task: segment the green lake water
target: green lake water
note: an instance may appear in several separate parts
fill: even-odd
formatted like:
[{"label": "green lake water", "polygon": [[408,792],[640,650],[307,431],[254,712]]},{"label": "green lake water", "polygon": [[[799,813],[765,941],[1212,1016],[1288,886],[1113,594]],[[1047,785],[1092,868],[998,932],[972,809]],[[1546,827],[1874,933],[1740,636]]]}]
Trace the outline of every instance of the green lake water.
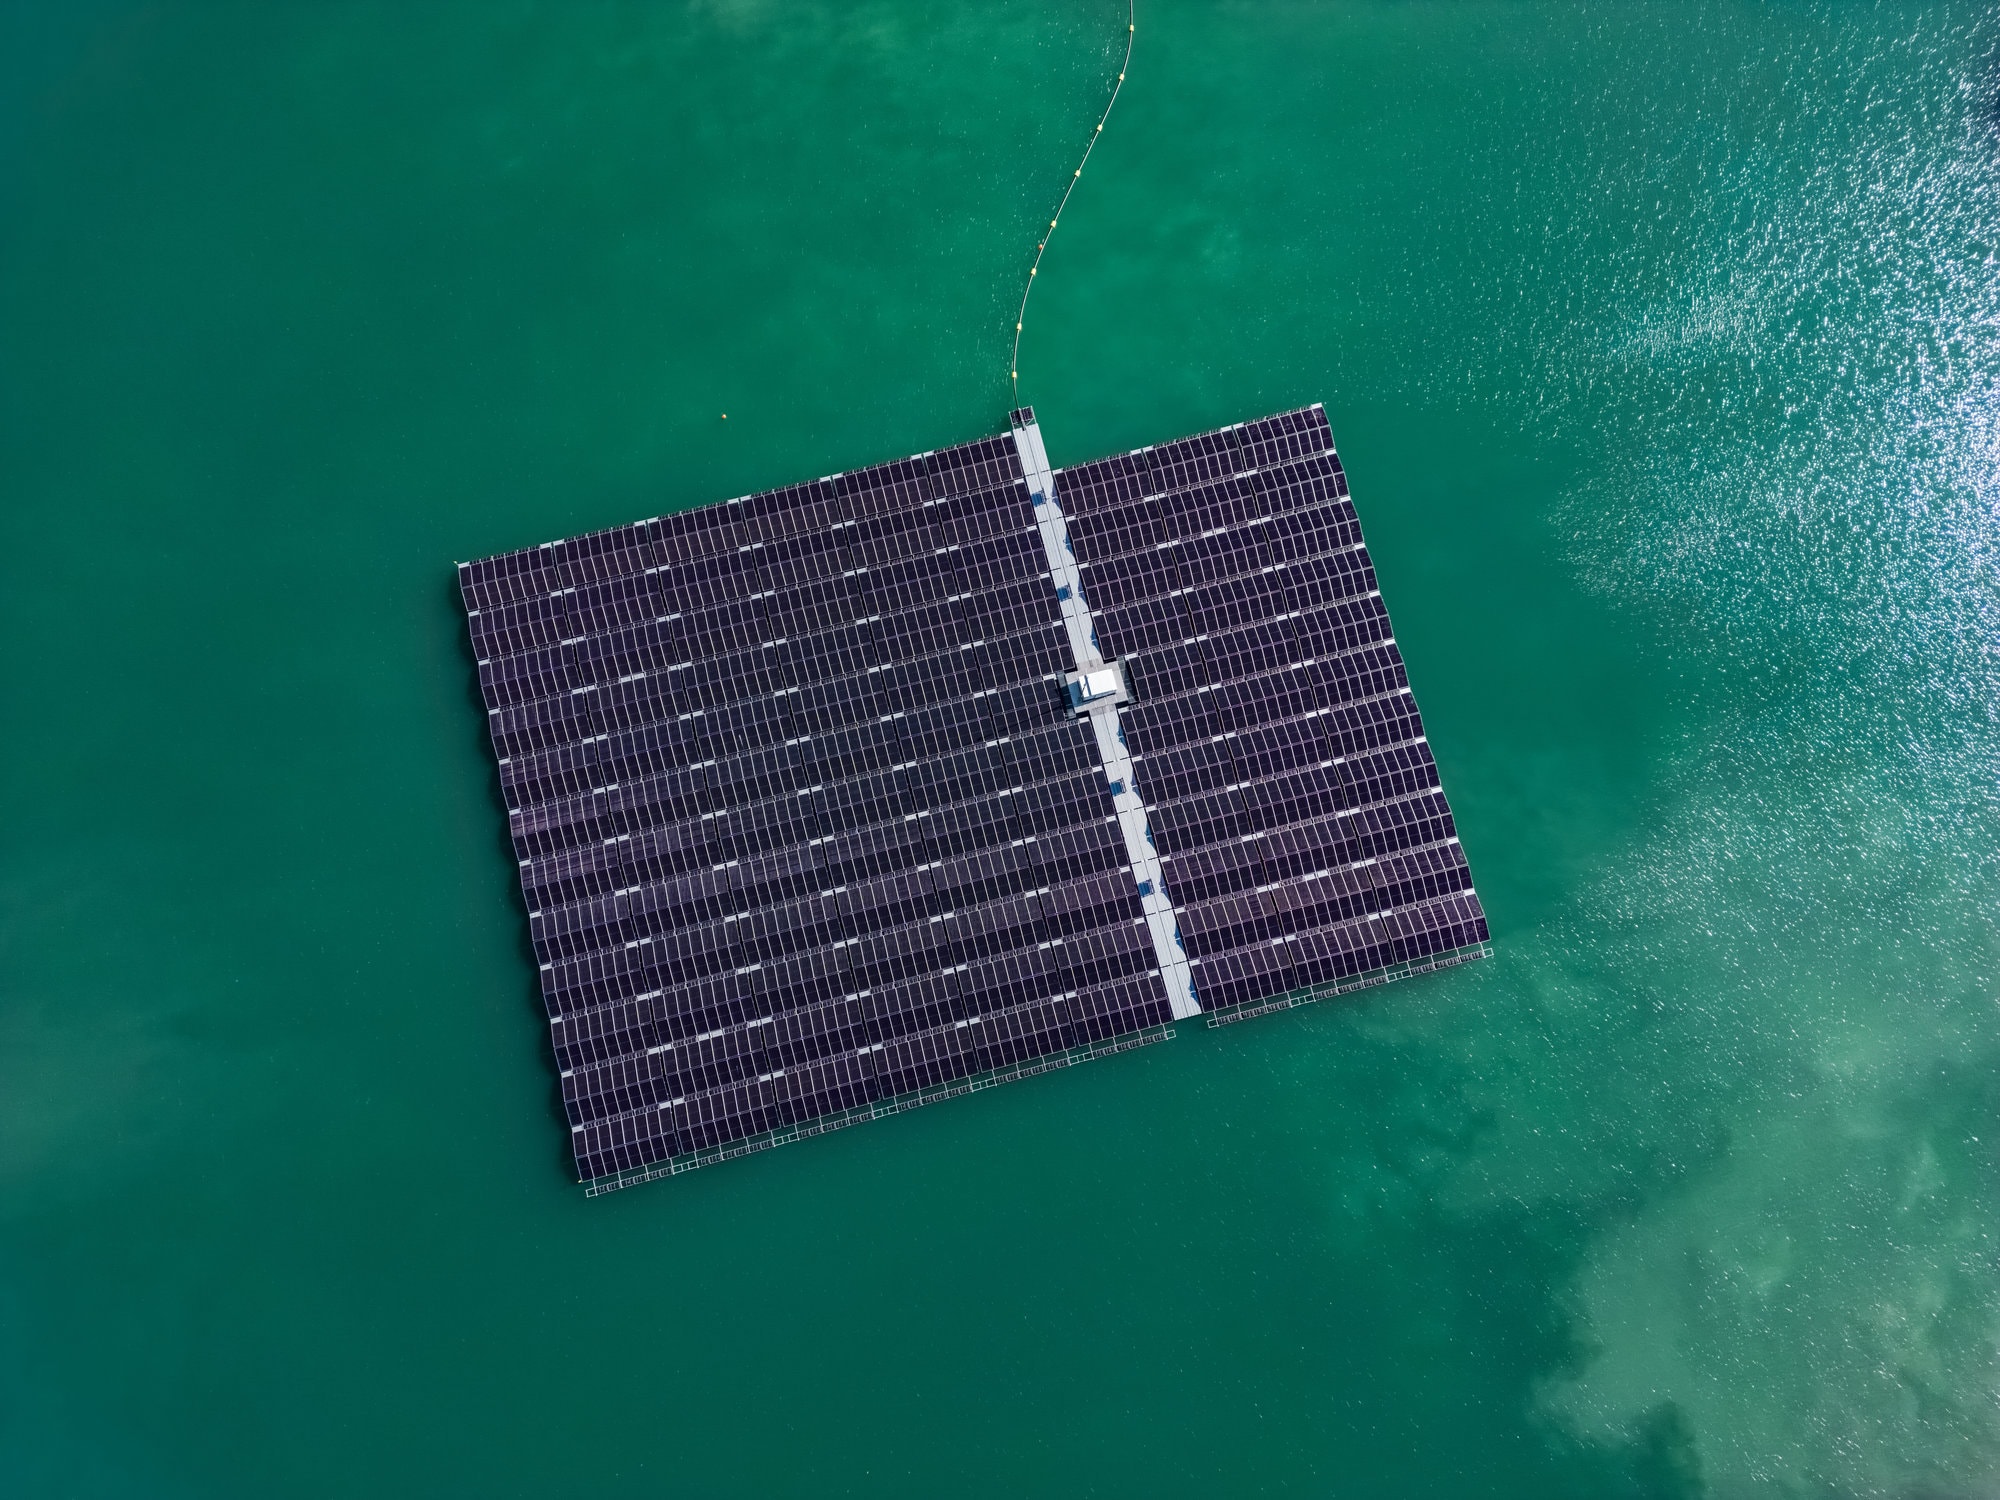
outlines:
[{"label": "green lake water", "polygon": [[1105,99],[1126,24],[1121,4],[717,4],[5,5],[0,15],[0,1493],[12,1497],[1023,1495],[1978,1497],[2000,1494],[2000,951],[2000,20],[1979,4],[1142,4],[1130,79],[1040,274],[1020,367],[1058,465],[1315,400],[1326,403],[1496,938],[1493,961],[1159,1046],[590,1202],[575,1186],[451,563],[1001,429],[1014,308],[1037,234]]}]

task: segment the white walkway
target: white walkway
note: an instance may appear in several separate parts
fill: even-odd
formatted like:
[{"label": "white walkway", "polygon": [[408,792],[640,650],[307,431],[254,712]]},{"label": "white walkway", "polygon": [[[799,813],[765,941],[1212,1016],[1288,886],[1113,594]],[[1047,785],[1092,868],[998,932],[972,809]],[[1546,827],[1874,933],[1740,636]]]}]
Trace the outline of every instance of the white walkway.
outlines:
[{"label": "white walkway", "polygon": [[[1113,796],[1132,874],[1137,886],[1175,1019],[1186,1019],[1200,1012],[1186,955],[1181,946],[1173,912],[1118,719],[1117,704],[1126,698],[1122,689],[1113,695],[1101,696],[1086,706]],[[1057,592],[1079,677],[1107,667],[1096,642],[1078,565],[1071,548],[1039,428],[1031,408],[1021,408],[1009,417]]]}]

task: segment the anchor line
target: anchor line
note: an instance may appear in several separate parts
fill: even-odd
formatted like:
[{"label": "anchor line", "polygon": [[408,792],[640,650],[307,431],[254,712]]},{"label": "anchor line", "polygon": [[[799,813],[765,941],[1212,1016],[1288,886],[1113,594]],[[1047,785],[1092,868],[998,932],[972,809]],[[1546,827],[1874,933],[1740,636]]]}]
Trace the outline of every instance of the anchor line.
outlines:
[{"label": "anchor line", "polygon": [[1010,376],[1015,406],[1019,405],[1018,376],[1018,352],[1028,302],[1043,257],[1090,155],[1107,121],[1125,80],[1136,35],[1136,0],[1128,0],[1128,38],[1127,49],[1109,100],[1087,144],[1078,166],[1074,171],[1049,225],[1048,231],[1039,243],[1017,314],[1016,335],[1010,360]]}]

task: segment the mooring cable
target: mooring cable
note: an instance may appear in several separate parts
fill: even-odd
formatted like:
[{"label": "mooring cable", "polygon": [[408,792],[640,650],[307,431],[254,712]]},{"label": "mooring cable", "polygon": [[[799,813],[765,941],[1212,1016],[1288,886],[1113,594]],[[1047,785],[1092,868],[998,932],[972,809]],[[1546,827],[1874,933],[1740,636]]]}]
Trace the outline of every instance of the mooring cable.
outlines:
[{"label": "mooring cable", "polygon": [[1091,153],[1102,131],[1125,80],[1136,35],[1136,0],[1128,0],[1128,37],[1127,50],[1105,109],[1087,144],[1082,157],[1067,185],[1046,233],[1039,244],[1017,315],[1016,335],[1010,360],[1010,377],[1015,405],[1019,407],[1018,374],[1018,350],[1025,319],[1025,312],[1043,256]]}]

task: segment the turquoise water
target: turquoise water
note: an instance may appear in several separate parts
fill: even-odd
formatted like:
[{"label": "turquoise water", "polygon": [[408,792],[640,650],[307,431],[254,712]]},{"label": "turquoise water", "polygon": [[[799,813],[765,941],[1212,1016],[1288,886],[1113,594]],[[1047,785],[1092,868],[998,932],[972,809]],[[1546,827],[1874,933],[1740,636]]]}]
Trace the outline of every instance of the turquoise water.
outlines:
[{"label": "turquoise water", "polygon": [[1021,275],[1123,50],[1122,5],[744,4],[681,6],[8,7],[0,26],[0,785],[0,1492],[17,1495],[1320,1493],[1324,1495],[1983,1497],[2000,1491],[1995,940],[2000,588],[2000,26],[1977,5],[1145,4],[1129,82],[1042,271],[1020,357],[1058,464],[1315,399],[1329,409],[1496,936],[1494,961],[1119,1057],[593,1202],[573,1185],[450,562],[995,431]]}]

